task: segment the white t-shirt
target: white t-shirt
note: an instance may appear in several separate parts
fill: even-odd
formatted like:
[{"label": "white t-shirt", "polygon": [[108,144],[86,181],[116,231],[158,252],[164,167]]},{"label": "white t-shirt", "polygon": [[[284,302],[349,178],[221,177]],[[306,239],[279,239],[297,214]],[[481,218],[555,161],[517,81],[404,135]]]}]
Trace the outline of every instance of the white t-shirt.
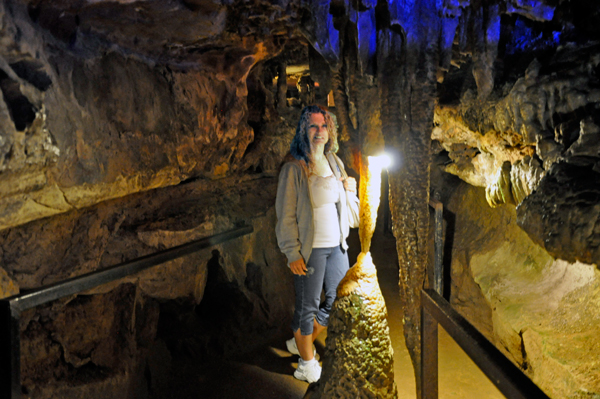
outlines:
[{"label": "white t-shirt", "polygon": [[340,227],[336,205],[340,198],[340,186],[333,172],[331,175],[325,177],[314,175],[309,176],[309,181],[314,207],[313,211],[314,215],[314,231],[313,248],[328,248],[340,245]]}]

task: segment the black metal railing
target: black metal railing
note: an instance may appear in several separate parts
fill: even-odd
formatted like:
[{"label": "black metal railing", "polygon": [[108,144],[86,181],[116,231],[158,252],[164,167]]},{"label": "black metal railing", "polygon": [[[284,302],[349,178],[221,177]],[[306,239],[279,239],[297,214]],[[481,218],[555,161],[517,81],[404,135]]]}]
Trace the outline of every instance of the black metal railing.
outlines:
[{"label": "black metal railing", "polygon": [[19,326],[21,312],[52,301],[71,295],[76,294],[148,269],[168,261],[173,260],[253,232],[253,226],[244,225],[223,233],[184,244],[101,270],[75,277],[21,294],[0,300],[0,398],[21,399],[20,362],[20,339]]},{"label": "black metal railing", "polygon": [[549,397],[526,376],[521,369],[514,364],[461,315],[451,307],[449,303],[443,296],[443,207],[440,201],[430,200],[430,206],[435,209],[435,248],[433,278],[434,289],[422,289],[421,294],[421,399],[438,399],[438,324],[441,325],[490,380],[508,399],[548,399]]}]

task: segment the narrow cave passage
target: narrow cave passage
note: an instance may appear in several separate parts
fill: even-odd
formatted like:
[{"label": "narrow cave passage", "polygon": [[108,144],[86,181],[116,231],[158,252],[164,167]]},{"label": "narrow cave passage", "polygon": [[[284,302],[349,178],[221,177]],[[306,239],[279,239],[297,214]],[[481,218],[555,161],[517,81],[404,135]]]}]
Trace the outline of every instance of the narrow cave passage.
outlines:
[{"label": "narrow cave passage", "polygon": [[[200,364],[192,359],[173,361],[173,378],[170,382],[168,390],[173,398],[190,399],[225,399],[229,398],[252,399],[303,399],[309,385],[292,377],[298,357],[290,354],[285,348],[284,337],[273,341],[248,354],[227,359],[214,356],[208,362]],[[383,232],[381,217],[373,239],[372,255],[377,266],[379,283],[386,302],[390,332],[394,353],[394,369],[395,379],[398,389],[398,398],[416,398],[414,374],[402,329],[402,312],[398,289],[397,255],[395,249],[395,241],[392,236]],[[440,327],[439,338],[439,375],[440,399],[500,399],[504,397],[445,331]],[[353,230],[349,238],[351,262],[357,258],[359,243],[357,230]],[[326,332],[318,338],[316,345],[318,352],[323,356],[326,337]]]}]

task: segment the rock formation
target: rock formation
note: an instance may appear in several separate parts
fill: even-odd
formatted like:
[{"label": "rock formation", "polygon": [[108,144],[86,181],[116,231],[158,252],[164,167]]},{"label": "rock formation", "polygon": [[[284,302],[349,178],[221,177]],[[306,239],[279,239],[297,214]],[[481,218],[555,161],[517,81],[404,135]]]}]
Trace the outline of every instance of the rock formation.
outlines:
[{"label": "rock formation", "polygon": [[492,209],[486,202],[483,189],[461,184],[447,200],[449,210],[456,215],[454,243],[452,250],[452,271],[451,303],[514,362],[518,365],[552,398],[583,398],[600,389],[599,371],[596,359],[600,356],[600,344],[596,332],[600,325],[600,317],[590,309],[597,303],[600,284],[600,271],[592,265],[555,259],[543,248],[530,239],[517,225],[518,217],[513,206],[504,204]]},{"label": "rock formation", "polygon": [[361,250],[356,263],[349,270],[338,286],[336,299],[332,307],[326,343],[326,356],[324,360],[321,378],[307,393],[305,399],[361,397],[370,397],[396,399],[398,394],[394,379],[393,354],[387,318],[387,309],[379,285],[376,268],[373,262],[370,251],[373,234],[375,229],[380,201],[382,165],[376,157],[369,156],[361,165],[361,181],[359,196],[361,204],[359,234]]},{"label": "rock formation", "polygon": [[305,399],[362,397],[397,398],[398,394],[394,380],[393,365],[393,352],[389,335],[386,306],[378,284],[376,269],[370,254],[362,252],[338,288],[338,297],[334,303],[329,326],[322,375],[316,387],[309,388]]},{"label": "rock formation", "polygon": [[[223,330],[245,326],[258,336],[277,333],[289,310],[289,279],[272,235],[276,171],[287,149],[300,108],[307,102],[330,103],[340,126],[343,159],[358,175],[362,156],[384,145],[396,155],[397,167],[390,171],[390,198],[399,262],[405,338],[418,376],[420,357],[419,292],[425,282],[430,249],[429,196],[434,189],[450,204],[461,229],[447,243],[454,273],[452,301],[547,391],[559,396],[598,395],[597,370],[577,356],[595,326],[596,280],[586,280],[599,265],[599,181],[600,6],[588,0],[421,1],[417,2],[310,0],[174,0],[146,1],[2,0],[0,12],[0,294],[5,297],[229,229],[241,220],[255,227],[254,235],[158,267],[140,275],[25,313],[21,328],[23,343],[22,373],[24,390],[35,397],[89,397],[92,390],[114,397],[128,386],[127,397],[156,393],[170,357],[178,351],[204,356],[214,349],[226,354],[238,350],[243,329],[228,337]],[[540,298],[556,273],[586,283],[565,288],[543,312],[521,297],[510,307],[497,281],[520,285],[532,279],[531,296]],[[493,220],[478,221],[485,233],[468,245],[458,234],[470,235],[453,190],[458,184],[448,173],[478,188],[477,208]],[[502,244],[534,263],[512,258],[506,274],[483,270],[482,264],[494,258]],[[220,299],[219,292],[228,292],[239,307],[229,302],[232,320],[219,320],[205,308]],[[510,234],[493,223],[494,217],[508,218]],[[197,327],[209,318],[215,328]],[[540,274],[525,273],[533,263]],[[537,318],[545,312],[555,323]],[[528,280],[513,280],[524,272]],[[87,313],[91,323],[79,321]]]}]

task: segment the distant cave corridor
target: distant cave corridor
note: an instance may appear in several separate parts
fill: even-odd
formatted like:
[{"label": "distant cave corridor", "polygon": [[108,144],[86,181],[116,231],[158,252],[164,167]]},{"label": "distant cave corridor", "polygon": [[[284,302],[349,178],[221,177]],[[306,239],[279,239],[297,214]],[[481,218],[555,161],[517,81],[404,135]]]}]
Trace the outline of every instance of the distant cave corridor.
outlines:
[{"label": "distant cave corridor", "polygon": [[[331,390],[333,397],[417,397],[421,392],[421,289],[432,285],[430,270],[434,260],[434,216],[429,204],[432,199],[444,204],[444,295],[451,305],[551,398],[600,398],[600,55],[600,3],[586,0],[352,0],[1,0],[0,5],[0,295],[0,397],[18,385],[11,398],[161,399],[166,398],[328,398],[319,388]],[[388,313],[375,327],[389,332],[394,353],[393,374],[374,371],[365,360],[324,374],[325,382],[311,386],[292,377],[297,359],[285,351],[294,305],[294,281],[277,243],[275,202],[279,170],[290,148],[302,107],[320,103],[336,117],[339,153],[350,175],[363,180],[366,158],[385,149],[396,161],[385,173],[383,197],[371,250]],[[22,311],[7,308],[10,298],[21,298],[36,290],[239,228],[248,226],[253,231],[135,273]],[[341,344],[345,322],[372,359],[382,360],[379,349],[366,344],[370,323],[360,318],[369,302],[351,294],[338,305],[346,312],[316,344],[324,365],[343,363],[348,353]],[[484,395],[478,379],[457,388],[467,370],[444,332],[440,336],[440,398],[502,398],[490,382]],[[355,230],[349,238],[351,266],[361,249]],[[394,386],[375,392],[378,382]]]}]

